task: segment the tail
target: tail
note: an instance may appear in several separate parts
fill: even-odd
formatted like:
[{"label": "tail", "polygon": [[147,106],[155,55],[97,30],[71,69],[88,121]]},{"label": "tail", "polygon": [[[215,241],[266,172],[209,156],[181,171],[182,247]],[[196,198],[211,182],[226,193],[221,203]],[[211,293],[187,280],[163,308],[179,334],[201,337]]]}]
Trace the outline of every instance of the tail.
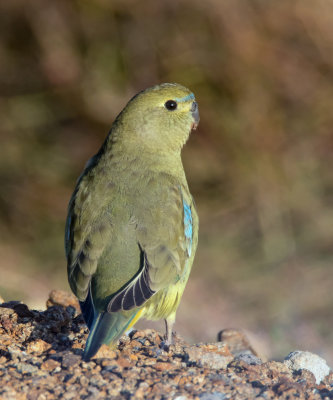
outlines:
[{"label": "tail", "polygon": [[120,312],[111,313],[105,312],[99,313],[94,319],[91,324],[90,331],[86,344],[83,357],[85,361],[89,361],[89,359],[95,355],[102,344],[109,344],[118,340],[126,330],[130,329],[138,319],[141,312],[141,310],[135,310],[131,315],[125,315]]}]

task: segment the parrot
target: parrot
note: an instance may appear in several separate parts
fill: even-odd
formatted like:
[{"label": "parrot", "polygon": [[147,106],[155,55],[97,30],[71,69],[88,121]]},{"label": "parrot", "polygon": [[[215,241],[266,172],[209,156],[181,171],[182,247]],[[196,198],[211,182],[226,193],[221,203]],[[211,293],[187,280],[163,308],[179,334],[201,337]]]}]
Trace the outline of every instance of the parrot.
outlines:
[{"label": "parrot", "polygon": [[89,332],[83,355],[83,360],[90,360],[103,344],[116,346],[121,336],[132,328],[139,319],[157,320],[164,319],[166,330],[164,345],[168,348],[172,343],[173,328],[177,310],[191,270],[198,242],[198,217],[194,201],[190,193],[181,158],[181,151],[192,130],[197,128],[200,119],[198,105],[192,92],[180,84],[172,83],[163,83],[144,90],[135,95],[115,119],[107,136],[99,151],[87,162],[69,201],[65,232],[65,245],[68,279],[71,290],[79,300],[81,311]]}]

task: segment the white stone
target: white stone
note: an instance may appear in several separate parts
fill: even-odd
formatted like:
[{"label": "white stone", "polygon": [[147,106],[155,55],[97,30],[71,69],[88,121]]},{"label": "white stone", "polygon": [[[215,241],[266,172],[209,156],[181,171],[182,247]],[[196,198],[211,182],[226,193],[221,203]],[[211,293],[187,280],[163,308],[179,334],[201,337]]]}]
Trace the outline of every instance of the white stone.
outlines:
[{"label": "white stone", "polygon": [[293,371],[296,371],[304,369],[309,370],[315,377],[317,385],[330,373],[330,369],[325,360],[319,356],[310,352],[306,351],[293,351],[286,357],[284,362],[287,366],[287,367]]}]

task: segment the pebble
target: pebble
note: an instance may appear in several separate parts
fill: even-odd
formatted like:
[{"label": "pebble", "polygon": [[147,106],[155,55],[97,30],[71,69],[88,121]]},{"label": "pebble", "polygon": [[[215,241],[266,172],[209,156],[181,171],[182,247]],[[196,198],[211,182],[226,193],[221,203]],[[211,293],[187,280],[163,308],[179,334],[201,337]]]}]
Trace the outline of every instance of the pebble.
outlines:
[{"label": "pebble", "polygon": [[258,357],[251,353],[246,352],[242,352],[244,353],[240,353],[237,357],[236,355],[235,359],[238,360],[242,361],[250,365],[258,365],[262,364],[262,360]]},{"label": "pebble", "polygon": [[224,393],[218,392],[215,392],[211,393],[203,393],[200,395],[199,396],[200,400],[223,400],[227,399],[227,395]]}]

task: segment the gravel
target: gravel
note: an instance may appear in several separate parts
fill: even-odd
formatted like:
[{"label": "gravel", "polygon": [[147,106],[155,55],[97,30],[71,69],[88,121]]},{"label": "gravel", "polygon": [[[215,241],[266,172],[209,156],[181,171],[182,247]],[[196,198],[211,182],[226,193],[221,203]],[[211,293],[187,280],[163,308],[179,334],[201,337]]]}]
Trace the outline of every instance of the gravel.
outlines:
[{"label": "gravel", "polygon": [[117,347],[113,348],[104,345],[89,363],[82,360],[83,350],[88,331],[79,312],[78,305],[74,297],[61,291],[52,291],[47,302],[47,309],[43,311],[30,310],[26,305],[14,301],[0,304],[0,399],[36,400],[59,399],[146,399],[209,400],[246,399],[333,399],[333,375],[324,360],[308,352],[299,352],[284,362],[271,361],[263,362],[241,332],[232,330],[232,334],[220,334],[220,342],[214,343],[188,344],[179,336],[175,335],[175,343],[167,352],[161,349],[162,336],[154,330],[132,331],[129,336],[124,336]]}]

